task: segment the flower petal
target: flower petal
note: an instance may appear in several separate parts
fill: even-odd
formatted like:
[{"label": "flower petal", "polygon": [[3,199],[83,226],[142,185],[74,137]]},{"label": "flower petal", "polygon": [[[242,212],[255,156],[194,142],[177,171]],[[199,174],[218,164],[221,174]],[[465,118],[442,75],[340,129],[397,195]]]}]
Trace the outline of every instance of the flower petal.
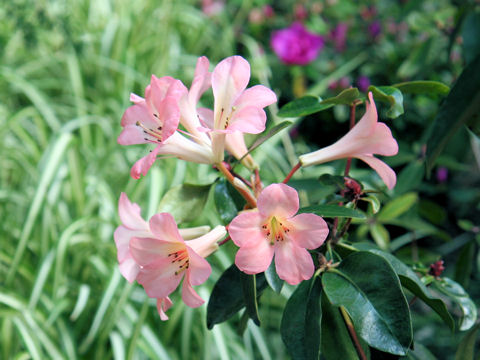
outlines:
[{"label": "flower petal", "polygon": [[192,249],[187,247],[188,254],[189,258],[189,267],[187,271],[189,277],[189,281],[190,281],[192,285],[199,285],[203,283],[207,280],[211,273],[211,267],[209,263],[202,257],[196,253]]},{"label": "flower petal", "polygon": [[168,296],[164,298],[158,298],[157,301],[157,310],[162,321],[165,321],[169,319],[165,312],[170,308],[173,304],[169,297]]},{"label": "flower petal", "polygon": [[142,269],[137,276],[137,280],[144,288],[148,296],[154,298],[162,298],[166,297],[174,291],[178,286],[180,282],[183,277],[183,273],[177,275],[176,276],[172,266],[167,268],[149,269],[148,270]]},{"label": "flower petal", "polygon": [[159,213],[152,216],[149,222],[149,225],[152,232],[157,238],[165,241],[183,244],[184,241],[179,232],[177,225],[173,216],[169,213]]},{"label": "flower petal", "polygon": [[258,211],[248,211],[240,214],[232,220],[228,227],[228,232],[230,235],[233,242],[240,247],[247,246],[251,246],[266,240],[266,237],[261,228],[261,227],[266,219],[260,215]]},{"label": "flower petal", "polygon": [[271,90],[265,86],[261,85],[256,85],[252,87],[245,90],[234,103],[234,106],[238,109],[246,107],[252,107],[263,108],[277,101],[276,94]]},{"label": "flower petal", "polygon": [[140,270],[140,267],[131,256],[127,258],[119,264],[119,269],[122,275],[129,283],[132,283],[136,278]]},{"label": "flower petal", "polygon": [[289,219],[288,221],[290,232],[289,230],[288,236],[297,246],[309,249],[316,249],[322,245],[328,235],[329,231],[328,226],[322,217],[314,214],[304,213],[295,216]]},{"label": "flower petal", "polygon": [[197,254],[203,258],[205,258],[218,249],[218,241],[225,237],[226,233],[226,230],[224,226],[217,226],[212,230],[202,236],[185,242],[187,246],[191,249]]},{"label": "flower petal", "polygon": [[248,274],[255,274],[263,272],[268,268],[272,260],[274,253],[274,247],[265,239],[256,243],[249,243],[248,246],[242,246],[238,251],[235,258],[235,263],[238,268],[244,272]]},{"label": "flower petal", "polygon": [[289,218],[295,215],[299,208],[299,199],[297,191],[293,188],[284,184],[273,184],[266,187],[259,195],[257,203],[258,209],[261,215],[265,217],[276,216],[284,218]]},{"label": "flower petal", "polygon": [[196,292],[191,285],[187,274],[184,279],[182,286],[182,299],[186,305],[193,308],[201,306],[204,302],[204,301]]},{"label": "flower petal", "polygon": [[131,177],[135,179],[139,179],[141,175],[146,176],[146,175],[153,164],[154,163],[162,145],[159,145],[147,155],[136,161],[134,165],[132,167],[130,173]]},{"label": "flower petal", "polygon": [[173,258],[168,255],[181,251],[185,251],[185,247],[181,244],[161,240],[154,238],[145,238],[133,237],[130,241],[130,251],[135,261],[141,266],[145,268],[163,268],[172,267],[172,272],[176,271],[179,266],[175,263],[171,263]]},{"label": "flower petal", "polygon": [[192,104],[197,104],[201,96],[211,85],[211,76],[212,74],[208,72],[209,66],[209,61],[207,57],[203,56],[198,58],[194,75],[194,78],[192,82],[188,96],[189,100]]},{"label": "flower petal", "polygon": [[372,156],[364,155],[366,156],[355,156],[366,163],[375,170],[390,190],[394,187],[396,183],[396,175],[394,171],[387,164],[380,160]]},{"label": "flower petal", "polygon": [[145,135],[144,130],[141,126],[137,126],[137,122],[148,128],[156,128],[160,125],[149,111],[144,101],[127,108],[122,117],[121,124],[123,129],[118,138],[117,142],[122,145],[127,145],[148,143],[153,141],[150,137]]},{"label": "flower petal", "polygon": [[303,248],[296,245],[291,241],[275,242],[275,264],[277,273],[281,279],[294,286],[304,280],[310,279],[314,272],[314,265],[310,254]]},{"label": "flower petal", "polygon": [[266,116],[265,112],[261,108],[253,107],[246,107],[234,112],[232,117],[226,130],[235,131],[239,131],[245,133],[257,134],[265,130]]},{"label": "flower petal", "polygon": [[122,192],[119,200],[119,204],[118,208],[120,220],[121,220],[123,225],[129,229],[136,230],[141,230],[148,231],[148,223],[142,218],[140,213],[141,209],[136,203],[131,202],[126,194]]}]

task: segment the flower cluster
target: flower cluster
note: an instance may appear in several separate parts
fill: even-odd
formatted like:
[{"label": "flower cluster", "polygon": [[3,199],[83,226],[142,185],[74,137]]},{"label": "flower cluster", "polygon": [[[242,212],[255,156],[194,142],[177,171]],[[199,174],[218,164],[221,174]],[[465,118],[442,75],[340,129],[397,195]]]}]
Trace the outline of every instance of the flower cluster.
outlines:
[{"label": "flower cluster", "polygon": [[[141,216],[140,207],[129,200],[126,194],[122,193],[119,202],[119,215],[122,223],[114,234],[121,274],[131,283],[135,280],[143,286],[148,296],[157,299],[157,308],[162,320],[169,319],[165,313],[172,304],[169,296],[182,282],[182,299],[187,306],[198,307],[204,302],[192,287],[206,282],[212,270],[205,258],[218,248],[218,243],[228,234],[231,239],[239,248],[235,258],[236,267],[249,275],[265,272],[273,260],[279,277],[293,286],[314,276],[315,266],[310,250],[316,254],[329,235],[329,227],[322,217],[312,213],[299,212],[300,204],[297,190],[285,184],[289,177],[279,184],[272,184],[262,189],[258,166],[248,153],[243,136],[244,133],[258,134],[265,129],[266,116],[264,108],[277,100],[275,94],[263,85],[257,85],[247,89],[250,76],[250,66],[243,57],[233,56],[220,62],[210,74],[208,58],[199,57],[191,87],[187,89],[181,81],[167,76],[160,78],[153,76],[143,98],[132,94],[133,105],[126,110],[122,118],[122,131],[117,142],[126,145],[152,143],[156,146],[149,154],[136,162],[131,171],[131,177],[138,178],[146,174],[159,155],[176,157],[183,160],[215,165],[246,200],[246,206],[226,227],[220,226],[199,232],[194,229],[179,229],[172,215],[168,213],[154,214],[147,223]],[[376,170],[389,188],[395,185],[395,172],[372,154],[394,155],[399,149],[387,126],[377,122],[377,114],[372,94],[369,94],[366,113],[355,127],[335,144],[299,157],[299,165],[304,167],[338,159],[354,157],[364,161]],[[249,182],[231,172],[223,162],[225,149],[238,159],[243,159],[243,164],[255,174],[253,181]],[[200,96],[211,87],[214,99],[214,109],[198,108]]]}]

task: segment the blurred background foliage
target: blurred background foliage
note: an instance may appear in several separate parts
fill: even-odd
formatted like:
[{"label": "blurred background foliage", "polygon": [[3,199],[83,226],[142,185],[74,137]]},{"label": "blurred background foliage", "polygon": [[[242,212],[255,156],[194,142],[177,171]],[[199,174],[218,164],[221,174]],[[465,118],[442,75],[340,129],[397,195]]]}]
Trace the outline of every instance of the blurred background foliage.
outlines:
[{"label": "blurred background foliage", "polygon": [[[239,317],[208,331],[205,324],[205,306],[190,310],[175,294],[169,322],[160,322],[154,304],[137,284],[129,285],[118,272],[112,232],[118,226],[117,201],[122,191],[142,206],[144,218],[155,213],[161,197],[171,187],[182,183],[211,184],[218,176],[210,167],[167,159],[157,163],[146,177],[136,181],[128,176],[131,164],[147,150],[140,147],[121,147],[117,143],[122,113],[129,105],[130,91],[142,95],[151,74],[173,76],[190,85],[197,56],[206,55],[213,64],[234,53],[246,57],[252,65],[252,82],[270,86],[278,93],[280,106],[305,93],[329,97],[352,85],[361,88],[366,80],[373,85],[387,85],[416,79],[437,80],[451,86],[467,63],[478,55],[480,27],[478,2],[460,1],[324,1],[167,1],[12,0],[0,2],[0,246],[0,359],[84,358],[219,359],[288,359],[278,331],[283,308],[293,289],[286,286],[280,296],[266,290],[261,302],[261,329]],[[464,286],[478,305],[480,295],[478,284],[480,229],[479,138],[462,128],[447,145],[429,178],[424,176],[425,140],[442,98],[428,95],[406,95],[404,99],[405,115],[387,122],[400,144],[400,154],[386,161],[397,170],[398,182],[395,191],[380,195],[401,205],[396,212],[372,214],[366,223],[355,226],[349,240],[373,242],[422,270],[440,258],[445,260],[446,274]],[[294,126],[271,139],[255,152],[265,183],[282,180],[301,153],[330,144],[346,132],[348,109],[338,106],[319,114],[295,120]],[[305,67],[283,65],[269,47],[271,32],[302,20],[309,30],[323,36],[326,43],[316,60]],[[438,359],[453,359],[460,340],[475,344],[475,334],[452,333],[437,317],[419,304],[413,304],[415,341],[421,353],[425,345]],[[229,243],[211,257],[213,276],[199,291],[206,300],[216,279],[232,262],[236,247]],[[325,172],[341,174],[342,162],[303,171],[291,185],[310,187],[308,180]],[[210,195],[204,211],[191,225],[221,224]],[[351,174],[374,188],[380,181],[363,167],[358,167]],[[338,36],[339,24],[347,28],[343,45]],[[269,122],[276,123],[277,104],[270,109]],[[379,105],[382,120],[387,107]]]}]

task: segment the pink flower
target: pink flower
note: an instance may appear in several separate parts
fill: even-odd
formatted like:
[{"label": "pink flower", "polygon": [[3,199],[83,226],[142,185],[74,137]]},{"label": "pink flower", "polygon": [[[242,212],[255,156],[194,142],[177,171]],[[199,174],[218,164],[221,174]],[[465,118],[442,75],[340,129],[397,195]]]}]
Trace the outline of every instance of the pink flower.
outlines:
[{"label": "pink flower", "polygon": [[[196,103],[203,92],[210,87],[210,73],[208,73],[209,60],[202,56],[198,61],[193,82],[189,92],[181,81],[168,77],[158,78],[154,76],[145,91],[145,99],[134,94],[130,95],[134,105],[129,107],[123,115],[121,124],[123,129],[118,138],[118,143],[125,145],[153,143],[158,146],[146,156],[137,161],[132,168],[131,176],[136,179],[146,174],[159,155],[173,156],[188,161],[209,164],[213,163],[213,158],[210,139],[204,134],[200,133],[197,129],[200,125],[195,109]],[[180,122],[190,133],[185,133],[189,138],[181,135],[177,128]]]},{"label": "pink flower", "polygon": [[220,162],[224,159],[225,138],[226,134],[235,132],[257,134],[265,130],[266,115],[263,108],[277,101],[276,95],[273,91],[262,85],[257,85],[247,89],[246,88],[250,78],[250,65],[245,59],[239,56],[232,56],[221,61],[215,68],[212,74],[212,87],[214,98],[213,128],[204,128],[203,131],[210,132],[212,140],[212,146],[215,162]]},{"label": "pink flower", "polygon": [[255,274],[263,272],[268,268],[275,254],[275,267],[280,278],[293,285],[310,278],[314,272],[314,266],[310,253],[305,249],[316,249],[322,245],[328,234],[328,226],[320,216],[306,213],[295,216],[299,208],[299,201],[298,194],[295,189],[284,184],[273,184],[263,189],[258,198],[258,209],[244,212],[233,219],[228,228],[229,233],[234,243],[240,247],[236,255],[235,262],[238,268],[248,274]]},{"label": "pink flower", "polygon": [[398,145],[387,125],[377,122],[378,118],[376,108],[371,91],[368,95],[369,102],[366,102],[366,112],[360,120],[350,131],[334,144],[314,152],[302,155],[299,158],[302,165],[304,167],[344,158],[356,158],[365,162],[377,172],[389,189],[394,188],[396,181],[396,173],[387,165],[372,155],[377,154],[388,156],[392,156],[398,154]]},{"label": "pink flower", "polygon": [[206,281],[211,272],[211,267],[204,258],[217,249],[217,242],[227,234],[224,226],[219,226],[208,233],[195,239],[186,241],[182,237],[171,214],[167,213],[155,214],[148,223],[140,216],[140,209],[138,205],[130,202],[126,194],[122,193],[119,202],[119,216],[123,224],[116,229],[114,236],[117,249],[117,256],[122,275],[130,282],[136,280],[143,286],[149,297],[157,298],[157,307],[162,320],[168,319],[165,312],[172,304],[168,297],[178,286],[183,278],[182,291],[182,299],[189,307],[198,307],[204,302],[195,291],[191,285],[199,285]]},{"label": "pink flower", "polygon": [[305,65],[313,61],[317,56],[319,51],[323,48],[324,42],[321,36],[311,33],[299,22],[295,22],[288,28],[273,32],[271,39],[271,46],[276,54],[285,64],[292,65]]}]

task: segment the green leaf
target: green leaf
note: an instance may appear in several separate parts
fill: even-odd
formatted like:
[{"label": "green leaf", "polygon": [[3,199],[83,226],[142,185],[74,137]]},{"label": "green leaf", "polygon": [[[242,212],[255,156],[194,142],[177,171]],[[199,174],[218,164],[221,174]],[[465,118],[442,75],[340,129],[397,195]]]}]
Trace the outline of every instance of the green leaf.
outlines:
[{"label": "green leaf", "polygon": [[272,137],[285,128],[291,125],[293,123],[289,121],[285,121],[276,125],[269,130],[267,134],[263,135],[260,135],[252,144],[249,148],[247,153],[245,153],[239,161],[240,162],[249,154],[257,148],[266,141]]},{"label": "green leaf", "polygon": [[225,179],[221,179],[215,186],[214,193],[214,200],[216,208],[221,219],[223,224],[227,224],[231,222],[234,217],[238,214],[238,210],[232,197],[228,189],[227,183]]},{"label": "green leaf", "polygon": [[397,196],[405,193],[412,190],[418,189],[423,179],[425,173],[424,164],[423,160],[416,160],[411,162],[400,171],[397,178],[397,182],[395,188],[395,193]]},{"label": "green leaf", "polygon": [[418,195],[415,193],[408,193],[403,195],[396,198],[385,205],[381,211],[377,214],[377,220],[384,223],[397,218],[401,215],[405,213],[416,203],[418,199]]},{"label": "green leaf", "polygon": [[359,210],[352,209],[341,206],[333,205],[312,205],[314,206],[309,206],[299,209],[298,213],[313,213],[323,217],[346,217],[362,219],[366,218],[365,214]]},{"label": "green leaf", "polygon": [[413,336],[409,309],[405,296],[402,291],[399,280],[393,269],[384,258],[369,252],[360,251],[345,257],[338,267],[327,271],[322,277],[323,287],[326,294],[331,303],[336,306],[344,306],[351,317],[358,334],[371,346],[382,351],[398,355],[405,355],[412,341]]},{"label": "green leaf", "polygon": [[290,102],[285,105],[281,108],[277,114],[280,117],[300,117],[308,115],[322,111],[332,107],[335,104],[321,104],[322,100],[320,97],[308,95]]},{"label": "green leaf", "polygon": [[382,224],[378,223],[375,223],[370,226],[370,232],[375,242],[380,248],[385,250],[388,249],[390,242],[390,236],[388,231]]},{"label": "green leaf", "polygon": [[158,209],[159,212],[168,212],[172,214],[177,222],[177,223],[190,222],[196,219],[202,211],[205,205],[211,185],[203,185],[183,184],[171,188],[164,196],[160,202]]},{"label": "green leaf", "polygon": [[476,344],[478,329],[479,331],[480,324],[475,325],[464,337],[458,347],[455,356],[455,360],[474,360],[475,342]]},{"label": "green leaf", "polygon": [[463,124],[478,126],[480,109],[480,70],[480,54],[465,68],[443,103],[434,121],[427,144],[427,171],[430,172],[434,165],[436,159],[443,150],[451,138],[460,128]]},{"label": "green leaf", "polygon": [[381,256],[390,263],[397,275],[398,275],[402,285],[421,300],[438,314],[451,329],[453,332],[455,325],[454,320],[448,311],[446,305],[442,300],[432,296],[429,290],[411,268],[406,265],[393,255],[383,251],[375,249],[369,249],[368,251],[377,255]]},{"label": "green leaf", "polygon": [[[352,342],[351,338],[340,312],[339,308],[333,306],[323,292],[322,297],[322,326],[321,331],[322,335],[321,352],[323,357],[327,360],[335,360],[339,359],[346,360],[355,360],[359,359],[355,347]],[[369,347],[367,345],[364,350]]]},{"label": "green leaf", "polygon": [[468,288],[469,283],[473,268],[473,263],[475,252],[475,242],[472,238],[472,240],[465,244],[462,248],[457,259],[455,267],[455,274],[454,278],[463,288]]},{"label": "green leaf", "polygon": [[465,59],[467,64],[474,60],[480,53],[480,40],[478,35],[480,32],[480,13],[477,11],[471,11],[466,17],[463,24],[462,32],[462,36],[464,52]]},{"label": "green leaf", "polygon": [[394,87],[390,86],[377,86],[369,85],[368,91],[372,92],[375,100],[380,101],[386,103],[390,105],[390,107],[386,114],[390,118],[396,118],[404,113],[403,104],[403,96],[401,91]]},{"label": "green leaf", "polygon": [[[225,270],[216,283],[211,293],[207,308],[207,328],[212,329],[215,324],[221,323],[227,320],[243,308],[245,305],[243,290],[241,277],[242,275],[241,271],[233,263],[229,268]],[[264,289],[268,286],[263,273],[256,275],[256,290],[257,296],[260,296]]]},{"label": "green leaf", "polygon": [[360,94],[357,88],[348,88],[339,93],[337,96],[330,98],[325,99],[320,103],[322,104],[343,105],[351,105],[355,100],[359,98]]},{"label": "green leaf", "polygon": [[459,329],[462,331],[470,329],[475,323],[477,319],[477,310],[476,306],[469,296],[465,291],[462,286],[449,278],[445,277],[439,280],[435,279],[432,284],[436,289],[444,294],[450,298],[457,303],[460,307],[462,311],[463,315],[460,321]]},{"label": "green leaf", "polygon": [[321,283],[319,277],[314,277],[308,281],[304,281],[300,284],[287,302],[283,315],[280,328],[282,339],[286,346],[288,351],[294,360],[317,360],[319,356],[321,337]]},{"label": "green leaf", "polygon": [[319,177],[319,181],[322,186],[334,186],[339,190],[343,190],[345,187],[345,180],[344,176],[332,175],[328,174],[324,174]]},{"label": "green leaf", "polygon": [[421,80],[419,81],[412,81],[399,83],[392,85],[403,93],[420,94],[435,95],[439,95],[443,96],[447,94],[451,90],[448,86],[440,82],[434,81],[429,81]]},{"label": "green leaf", "polygon": [[370,203],[371,209],[373,214],[375,214],[379,212],[381,206],[380,202],[376,196],[372,194],[368,196],[360,198],[361,201],[364,201]]},{"label": "green leaf", "polygon": [[276,271],[275,264],[273,261],[272,262],[265,272],[264,274],[269,285],[276,293],[280,293],[284,283],[285,282],[281,279],[280,279]]},{"label": "green leaf", "polygon": [[409,351],[405,357],[401,357],[400,359],[405,360],[403,359],[412,360],[438,360],[426,347],[419,343],[414,343],[413,350],[409,350]]},{"label": "green leaf", "polygon": [[256,289],[256,274],[250,275],[246,274],[242,272],[241,275],[241,281],[244,301],[246,306],[246,312],[248,315],[254,322],[258,326],[260,326],[260,321],[258,311],[258,307]]}]

